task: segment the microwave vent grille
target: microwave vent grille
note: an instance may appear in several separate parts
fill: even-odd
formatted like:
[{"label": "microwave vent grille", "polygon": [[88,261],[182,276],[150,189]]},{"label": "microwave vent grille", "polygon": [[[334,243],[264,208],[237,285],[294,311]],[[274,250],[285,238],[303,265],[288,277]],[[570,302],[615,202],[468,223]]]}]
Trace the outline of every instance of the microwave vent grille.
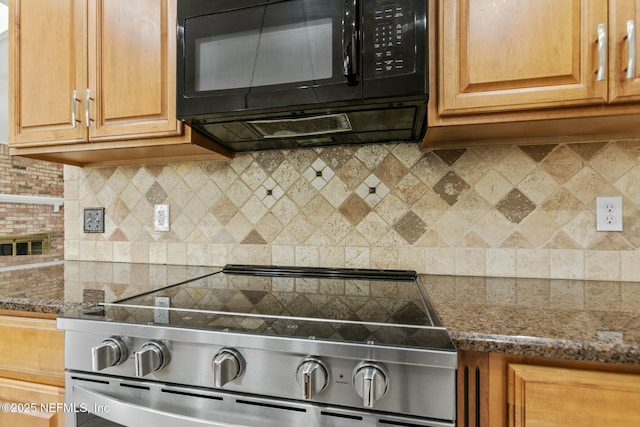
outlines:
[{"label": "microwave vent grille", "polygon": [[274,138],[288,138],[328,134],[340,132],[347,132],[352,130],[351,123],[347,114],[331,114],[309,117],[292,119],[290,118],[284,119],[262,120],[251,121],[247,122],[250,125],[265,139]]}]

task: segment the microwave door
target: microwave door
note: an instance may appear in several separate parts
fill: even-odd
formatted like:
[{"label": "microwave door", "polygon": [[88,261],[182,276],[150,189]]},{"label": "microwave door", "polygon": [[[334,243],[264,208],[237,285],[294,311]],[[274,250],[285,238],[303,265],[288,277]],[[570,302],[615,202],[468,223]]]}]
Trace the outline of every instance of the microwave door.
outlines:
[{"label": "microwave door", "polygon": [[[356,71],[360,53],[355,0],[346,3],[342,0],[289,0],[275,3],[244,8],[186,19],[184,25],[184,70],[185,98],[192,116],[227,112],[333,103],[348,104],[362,102],[362,88]],[[350,76],[345,76],[345,70],[349,70]]]}]

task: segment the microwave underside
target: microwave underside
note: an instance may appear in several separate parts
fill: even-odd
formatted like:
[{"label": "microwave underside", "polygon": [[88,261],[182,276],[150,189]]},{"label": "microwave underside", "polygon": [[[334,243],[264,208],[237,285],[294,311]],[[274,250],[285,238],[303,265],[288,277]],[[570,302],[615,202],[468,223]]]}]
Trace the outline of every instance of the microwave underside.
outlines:
[{"label": "microwave underside", "polygon": [[426,103],[417,101],[414,105],[405,103],[394,105],[353,107],[346,109],[301,110],[294,113],[288,112],[247,115],[236,117],[231,116],[188,120],[187,124],[232,151],[236,152],[275,149],[287,149],[320,146],[393,142],[416,142],[423,139],[426,128]]}]

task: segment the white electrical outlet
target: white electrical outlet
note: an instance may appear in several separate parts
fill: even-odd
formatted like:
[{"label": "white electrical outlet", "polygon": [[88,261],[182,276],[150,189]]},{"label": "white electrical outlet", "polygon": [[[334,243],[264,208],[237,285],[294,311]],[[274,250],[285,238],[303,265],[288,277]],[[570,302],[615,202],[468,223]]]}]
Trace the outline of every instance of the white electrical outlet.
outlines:
[{"label": "white electrical outlet", "polygon": [[170,231],[170,213],[168,204],[155,204],[154,207],[154,231],[159,232],[166,232]]},{"label": "white electrical outlet", "polygon": [[597,197],[596,201],[597,215],[597,231],[623,231],[622,199],[622,197]]},{"label": "white electrical outlet", "polygon": [[155,323],[165,324],[169,324],[169,312],[168,308],[170,307],[170,297],[155,297],[154,319]]}]

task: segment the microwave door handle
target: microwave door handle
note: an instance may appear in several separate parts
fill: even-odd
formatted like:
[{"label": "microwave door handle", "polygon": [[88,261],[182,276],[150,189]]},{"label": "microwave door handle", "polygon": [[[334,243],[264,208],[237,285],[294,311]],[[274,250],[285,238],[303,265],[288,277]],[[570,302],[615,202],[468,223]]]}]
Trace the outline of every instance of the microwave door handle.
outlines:
[{"label": "microwave door handle", "polygon": [[353,85],[357,84],[358,66],[357,67],[358,43],[358,33],[357,10],[357,0],[345,0],[344,14],[342,24],[343,46],[343,72],[349,84]]}]

